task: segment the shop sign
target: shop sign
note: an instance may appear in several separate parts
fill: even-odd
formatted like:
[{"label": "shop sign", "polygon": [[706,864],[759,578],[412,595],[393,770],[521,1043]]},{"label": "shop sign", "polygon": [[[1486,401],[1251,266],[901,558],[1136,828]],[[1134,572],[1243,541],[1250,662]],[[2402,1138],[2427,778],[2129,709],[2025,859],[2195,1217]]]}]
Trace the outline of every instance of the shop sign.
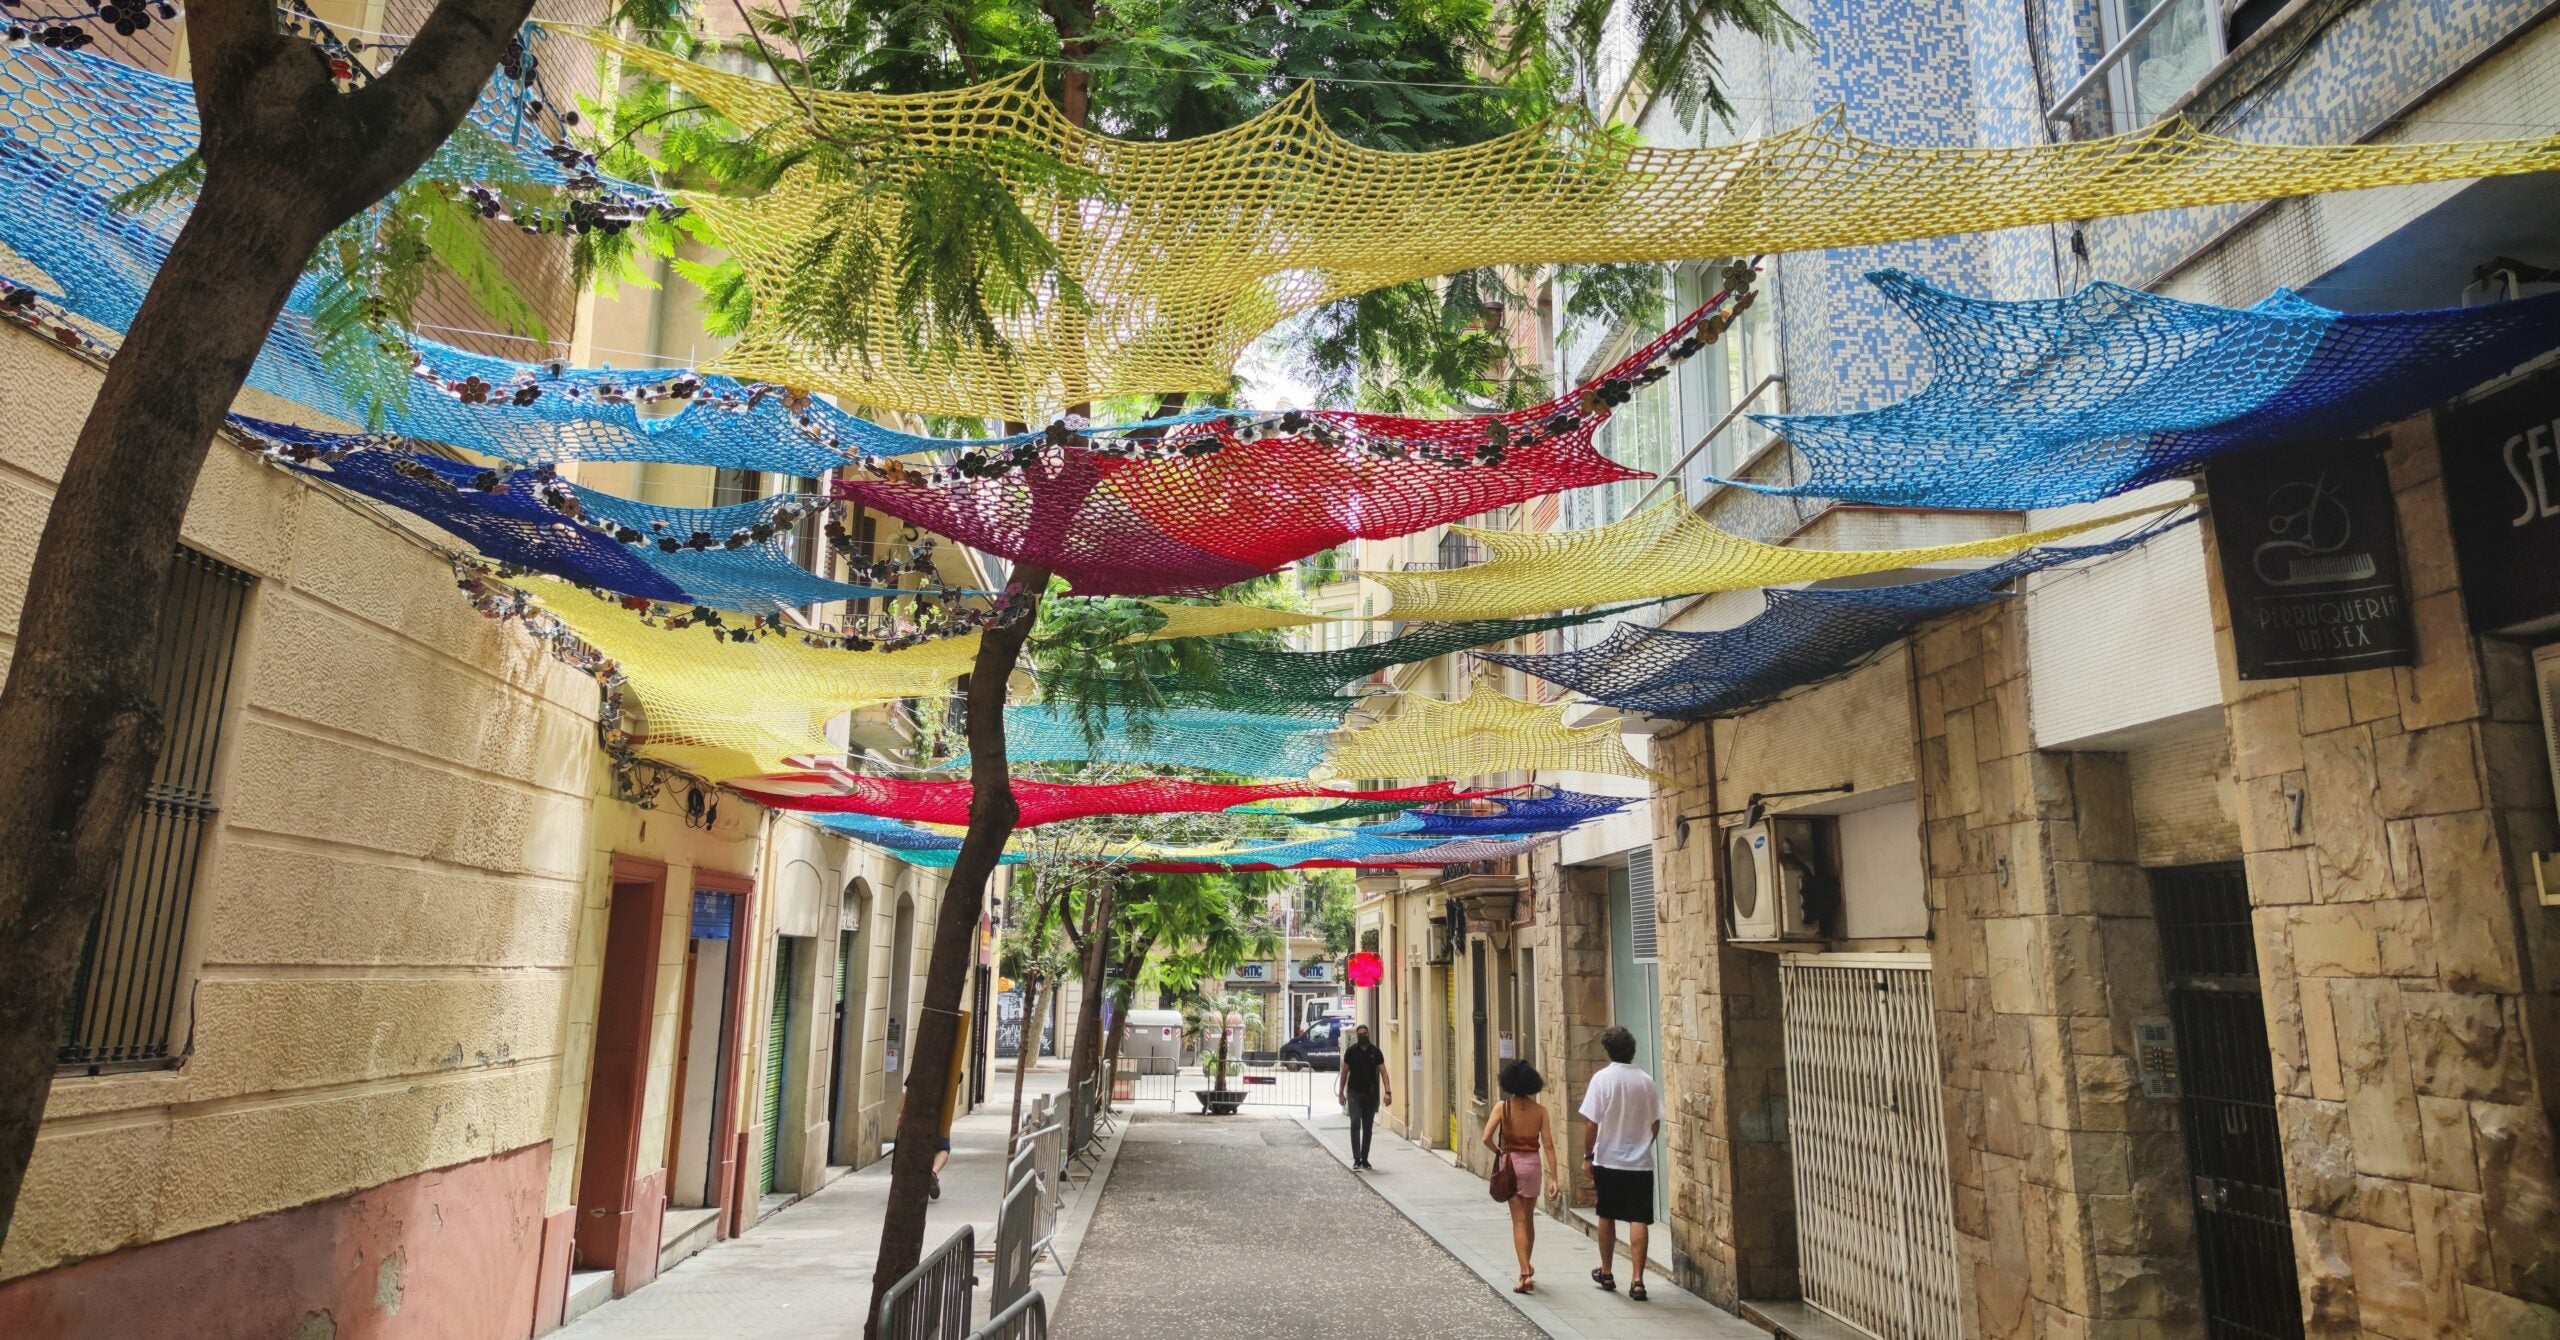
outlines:
[{"label": "shop sign", "polygon": [[1265,983],[1273,980],[1272,966],[1267,960],[1235,964],[1228,972],[1228,980],[1236,982]]},{"label": "shop sign", "polygon": [[2336,674],[2413,662],[2415,646],[2396,531],[2394,500],[2378,440],[2265,450],[2228,457],[2209,467],[2207,486],[2240,679]]},{"label": "shop sign", "polygon": [[1333,966],[1328,960],[1299,961],[1294,966],[1294,981],[1298,983],[1328,983],[1332,981]]},{"label": "shop sign", "polygon": [[2466,605],[2474,630],[2483,633],[2529,633],[2560,624],[2560,526],[2560,372],[2548,372],[2440,414],[2437,423],[2445,488]]}]

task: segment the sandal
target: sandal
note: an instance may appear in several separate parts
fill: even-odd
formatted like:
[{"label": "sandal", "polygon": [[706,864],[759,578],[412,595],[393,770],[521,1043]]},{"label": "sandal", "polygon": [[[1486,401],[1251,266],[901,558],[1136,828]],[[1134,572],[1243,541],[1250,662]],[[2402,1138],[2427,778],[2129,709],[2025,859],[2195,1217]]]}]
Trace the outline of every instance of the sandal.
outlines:
[{"label": "sandal", "polygon": [[1648,1301],[1648,1296],[1644,1283],[1636,1282],[1630,1285],[1626,1295],[1631,1301],[1642,1302]]},{"label": "sandal", "polygon": [[1591,1277],[1597,1286],[1604,1291],[1615,1291],[1617,1286],[1613,1273],[1595,1268],[1591,1273]]},{"label": "sandal", "polygon": [[1523,1295],[1532,1294],[1535,1287],[1533,1275],[1524,1273],[1519,1277],[1519,1281],[1515,1286],[1514,1293]]}]

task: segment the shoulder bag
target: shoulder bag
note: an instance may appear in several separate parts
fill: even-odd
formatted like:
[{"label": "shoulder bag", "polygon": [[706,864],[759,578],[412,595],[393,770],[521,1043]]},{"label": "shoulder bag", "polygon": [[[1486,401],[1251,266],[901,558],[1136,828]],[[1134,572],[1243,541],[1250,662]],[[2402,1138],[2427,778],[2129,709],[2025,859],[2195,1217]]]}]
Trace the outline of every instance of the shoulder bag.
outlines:
[{"label": "shoulder bag", "polygon": [[1489,1179],[1489,1192],[1493,1201],[1507,1203],[1517,1196],[1517,1177],[1508,1138],[1508,1099],[1502,1105],[1501,1138],[1496,1162]]}]

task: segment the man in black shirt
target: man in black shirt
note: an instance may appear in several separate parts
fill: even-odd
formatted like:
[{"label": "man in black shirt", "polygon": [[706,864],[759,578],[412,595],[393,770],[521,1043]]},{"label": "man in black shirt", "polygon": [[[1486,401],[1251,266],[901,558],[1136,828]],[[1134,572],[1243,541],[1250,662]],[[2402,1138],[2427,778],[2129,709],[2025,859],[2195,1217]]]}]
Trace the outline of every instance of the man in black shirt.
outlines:
[{"label": "man in black shirt", "polygon": [[1376,1116],[1382,1102],[1392,1102],[1391,1083],[1386,1080],[1385,1056],[1371,1039],[1367,1024],[1357,1026],[1353,1043],[1342,1051],[1336,1100],[1344,1106],[1350,1118],[1350,1133],[1354,1170],[1370,1170],[1369,1158]]}]

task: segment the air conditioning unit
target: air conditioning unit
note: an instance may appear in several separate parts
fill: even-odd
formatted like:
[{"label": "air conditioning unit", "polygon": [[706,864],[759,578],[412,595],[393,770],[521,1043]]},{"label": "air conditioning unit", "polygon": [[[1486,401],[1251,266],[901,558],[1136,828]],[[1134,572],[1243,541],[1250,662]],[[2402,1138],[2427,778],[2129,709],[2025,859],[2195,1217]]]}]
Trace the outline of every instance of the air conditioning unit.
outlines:
[{"label": "air conditioning unit", "polygon": [[1726,871],[1733,940],[1771,942],[1822,938],[1821,926],[1807,921],[1804,899],[1806,884],[1820,865],[1819,828],[1813,820],[1772,818],[1728,830]]},{"label": "air conditioning unit", "polygon": [[1448,965],[1454,961],[1454,938],[1451,925],[1447,921],[1435,919],[1427,924],[1425,944],[1425,962],[1430,965]]}]

